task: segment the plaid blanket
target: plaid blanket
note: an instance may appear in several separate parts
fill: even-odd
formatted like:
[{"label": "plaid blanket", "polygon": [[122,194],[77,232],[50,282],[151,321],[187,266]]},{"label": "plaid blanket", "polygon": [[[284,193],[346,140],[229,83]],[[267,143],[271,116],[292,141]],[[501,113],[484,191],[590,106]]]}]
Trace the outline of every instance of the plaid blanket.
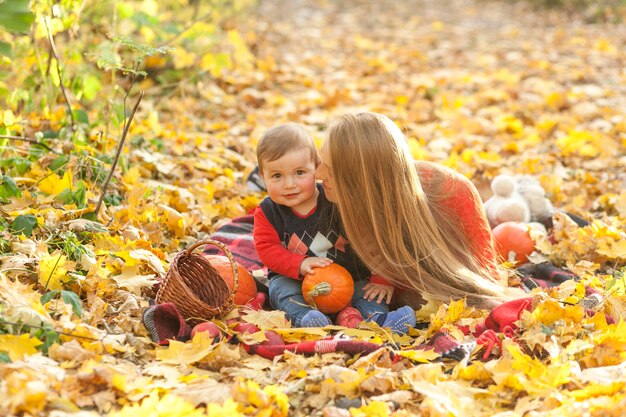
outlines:
[{"label": "plaid blanket", "polygon": [[[253,237],[253,229],[254,215],[247,215],[241,217],[235,218],[226,223],[209,237],[213,240],[218,241],[226,245],[237,262],[250,271],[261,271],[252,275],[257,283],[257,289],[261,292],[268,293],[267,284],[267,269],[259,259],[254,246]],[[203,253],[210,255],[217,255],[222,254],[221,250],[215,246],[207,245]]]},{"label": "plaid blanket", "polygon": [[[442,359],[462,360],[470,355],[478,346],[484,347],[483,359],[487,359],[492,353],[494,347],[501,345],[501,337],[513,337],[516,330],[515,322],[519,319],[523,311],[533,309],[533,300],[529,297],[507,302],[493,309],[483,323],[479,325],[473,333],[474,338],[469,342],[458,341],[446,331],[439,331],[426,343],[415,349],[431,349],[440,354]],[[262,271],[262,274],[254,274],[260,292],[267,292],[267,270],[259,259],[254,246],[252,234],[253,228],[253,215],[248,215],[231,220],[222,226],[210,238],[222,242],[230,249],[235,260],[250,271]],[[308,354],[334,352],[343,352],[351,354],[366,354],[386,346],[385,345],[355,340],[343,340],[325,339],[282,345],[242,345],[247,351],[268,358],[272,358],[286,351]],[[158,343],[167,344],[169,339],[185,340],[189,338],[190,330],[178,313],[175,306],[171,304],[152,306],[144,314],[144,324],[149,331],[153,340]],[[522,286],[527,292],[537,287],[545,288],[557,286],[566,281],[579,278],[574,274],[549,263],[536,264],[528,263],[518,266],[517,270],[521,277]],[[208,244],[203,253],[210,254],[220,254],[220,250]],[[587,295],[592,295],[595,291],[588,288]],[[589,309],[589,314],[594,314],[593,310]]]}]

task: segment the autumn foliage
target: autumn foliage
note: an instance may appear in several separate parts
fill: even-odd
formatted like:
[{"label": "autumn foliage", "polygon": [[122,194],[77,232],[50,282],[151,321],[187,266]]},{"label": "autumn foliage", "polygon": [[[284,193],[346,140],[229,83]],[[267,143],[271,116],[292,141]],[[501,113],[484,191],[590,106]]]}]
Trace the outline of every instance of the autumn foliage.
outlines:
[{"label": "autumn foliage", "polygon": [[[558,9],[537,10],[520,1],[354,1],[316,2],[165,0],[87,2],[76,0],[50,2],[17,0],[0,2],[0,416],[110,417],[169,416],[514,416],[626,416],[626,192],[624,172],[626,148],[626,30],[616,2],[581,2],[618,23],[589,23],[592,19]],[[414,158],[442,163],[467,176],[486,200],[490,181],[500,173],[529,175],[539,181],[556,210],[548,236],[535,235],[532,262],[550,262],[579,276],[554,288],[531,290],[532,310],[523,312],[509,333],[494,333],[490,355],[471,333],[490,312],[468,307],[463,300],[426,304],[417,312],[421,325],[400,338],[367,321],[358,328],[293,329],[283,312],[240,308],[212,320],[222,337],[199,331],[191,341],[174,340],[167,347],[154,344],[141,319],[177,254],[211,235],[229,219],[249,214],[266,195],[246,188],[245,180],[256,164],[255,146],[262,132],[279,122],[302,122],[321,145],[325,127],[336,114],[363,110],[382,112],[401,125]],[[326,338],[381,344],[383,348],[367,355],[285,353],[272,360],[247,353],[240,344],[268,346],[315,341]],[[465,361],[424,348],[441,331],[463,345]],[[501,278],[516,287],[520,282],[509,263]],[[579,226],[566,212],[589,222]]]}]

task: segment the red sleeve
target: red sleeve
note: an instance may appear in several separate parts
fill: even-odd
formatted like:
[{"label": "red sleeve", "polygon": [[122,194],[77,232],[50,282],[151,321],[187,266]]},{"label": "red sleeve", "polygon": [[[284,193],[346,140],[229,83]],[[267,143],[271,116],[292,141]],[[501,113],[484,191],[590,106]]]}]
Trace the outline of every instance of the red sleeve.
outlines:
[{"label": "red sleeve", "polygon": [[[480,265],[490,271],[493,278],[498,279],[497,264],[491,231],[482,201],[477,189],[469,179],[454,170],[438,164],[421,162],[417,165],[421,180],[426,192],[444,196],[440,203],[440,207],[450,216],[456,217],[459,225],[462,229],[474,256]],[[442,185],[443,189],[433,190],[431,182],[438,183],[433,178],[442,174],[446,180]]]},{"label": "red sleeve", "polygon": [[295,279],[299,279],[299,269],[302,262],[307,256],[291,252],[283,246],[276,230],[269,221],[260,207],[257,207],[254,214],[254,224],[253,235],[255,248],[260,259],[267,268],[276,273]]},{"label": "red sleeve", "polygon": [[372,274],[370,278],[369,283],[383,285],[393,287],[394,285],[381,276],[380,275]]}]

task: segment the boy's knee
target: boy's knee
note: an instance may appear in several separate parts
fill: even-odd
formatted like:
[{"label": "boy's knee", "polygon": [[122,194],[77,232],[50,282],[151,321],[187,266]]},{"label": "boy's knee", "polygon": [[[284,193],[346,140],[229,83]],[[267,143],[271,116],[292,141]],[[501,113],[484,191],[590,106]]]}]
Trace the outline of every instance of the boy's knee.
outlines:
[{"label": "boy's knee", "polygon": [[293,279],[281,276],[279,276],[271,279],[269,287],[269,296],[271,307],[282,309],[283,304],[290,301],[294,297],[298,298],[302,297],[301,283]]}]

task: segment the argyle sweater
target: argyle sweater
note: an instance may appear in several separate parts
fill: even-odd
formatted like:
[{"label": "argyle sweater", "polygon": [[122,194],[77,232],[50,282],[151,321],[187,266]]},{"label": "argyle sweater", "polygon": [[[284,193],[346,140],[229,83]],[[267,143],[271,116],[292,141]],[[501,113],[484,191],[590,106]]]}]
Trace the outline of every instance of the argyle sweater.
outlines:
[{"label": "argyle sweater", "polygon": [[255,210],[254,219],[254,244],[260,259],[269,271],[269,278],[280,275],[296,279],[303,279],[299,274],[300,263],[307,257],[326,257],[347,269],[352,275],[354,280],[363,279],[369,279],[373,283],[390,285],[387,281],[377,276],[372,277],[368,269],[359,259],[352,249],[348,242],[341,234],[338,222],[332,220],[338,218],[337,214],[333,215],[333,205],[326,199],[323,187],[317,183],[319,193],[316,206],[307,215],[299,215],[286,206],[274,203],[269,197],[265,198]]}]

